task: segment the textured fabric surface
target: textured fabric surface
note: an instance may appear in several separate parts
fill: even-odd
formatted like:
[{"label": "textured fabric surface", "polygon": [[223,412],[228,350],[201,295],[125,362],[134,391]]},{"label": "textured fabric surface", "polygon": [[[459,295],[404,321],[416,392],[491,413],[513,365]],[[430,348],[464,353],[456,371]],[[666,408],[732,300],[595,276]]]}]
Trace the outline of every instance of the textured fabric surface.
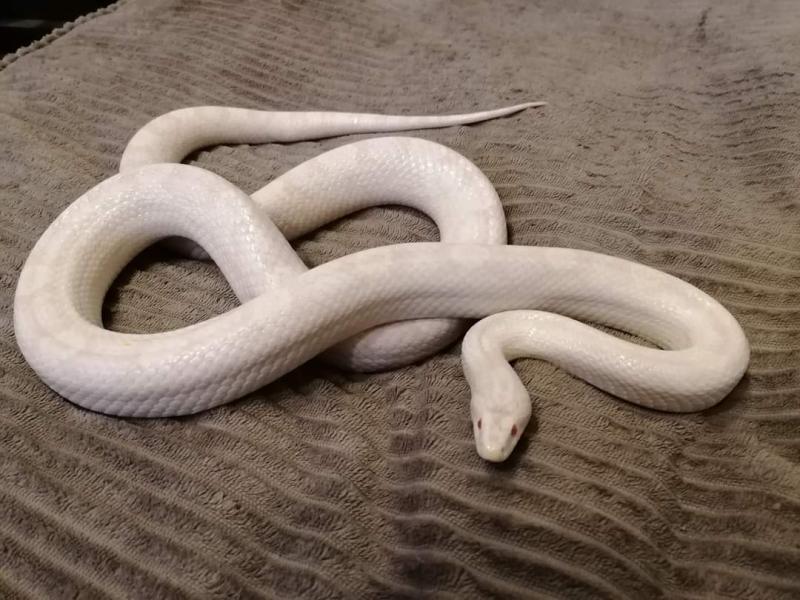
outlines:
[{"label": "textured fabric surface", "polygon": [[[732,3],[545,0],[506,2],[128,0],[3,63],[0,89],[0,597],[106,597],[509,598],[787,598],[800,596],[800,170],[800,63],[800,17],[795,0]],[[412,133],[447,145],[474,161],[496,186],[506,209],[511,243],[589,249],[633,259],[682,277],[718,298],[741,322],[752,344],[752,368],[730,398],[706,414],[664,415],[619,401],[545,363],[523,359],[516,365],[534,398],[534,418],[519,450],[505,466],[490,466],[476,456],[469,424],[468,393],[456,347],[416,366],[376,375],[353,375],[311,363],[245,399],[190,418],[147,421],[109,418],[81,410],[51,393],[26,365],[14,343],[11,300],[21,265],[38,236],[67,204],[114,171],[128,138],[151,117],[185,105],[218,104],[258,108],[424,113],[458,112],[541,98],[551,106],[476,126]],[[236,301],[215,267],[151,250],[121,275],[108,296],[106,323],[117,331],[146,332],[181,327],[230,309]],[[379,244],[437,239],[433,223],[409,210],[380,207],[352,216],[298,242],[297,249],[309,265]],[[354,138],[285,145],[218,147],[189,158],[251,192],[293,165]]]}]

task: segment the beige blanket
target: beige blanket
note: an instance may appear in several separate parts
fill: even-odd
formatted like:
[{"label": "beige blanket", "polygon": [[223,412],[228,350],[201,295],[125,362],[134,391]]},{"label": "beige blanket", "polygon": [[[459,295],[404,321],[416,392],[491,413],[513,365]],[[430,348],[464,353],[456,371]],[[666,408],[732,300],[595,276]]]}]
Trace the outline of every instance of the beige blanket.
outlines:
[{"label": "beige blanket", "polygon": [[[754,2],[519,0],[511,1],[127,0],[4,60],[0,84],[0,597],[281,598],[797,598],[800,594],[800,14],[796,0]],[[260,108],[420,113],[457,112],[546,99],[551,106],[475,126],[409,133],[446,144],[475,162],[496,186],[505,206],[511,243],[589,249],[633,259],[685,278],[720,300],[740,320],[753,347],[750,372],[729,399],[705,414],[667,415],[626,404],[544,363],[522,359],[517,366],[534,399],[532,424],[519,451],[501,468],[485,464],[475,453],[468,420],[468,393],[456,347],[416,366],[378,375],[352,375],[311,363],[245,399],[188,419],[124,420],[85,412],[51,393],[27,366],[13,341],[12,301],[18,273],[35,240],[66,205],[114,171],[128,138],[150,118],[175,108],[205,103]],[[181,327],[230,309],[236,301],[215,267],[150,250],[121,275],[108,296],[107,325],[121,331],[148,332]],[[359,213],[300,241],[297,251],[311,265],[378,244],[437,239],[432,223],[412,211],[384,208]],[[293,165],[356,137],[286,145],[217,147],[189,158],[252,192]]]}]

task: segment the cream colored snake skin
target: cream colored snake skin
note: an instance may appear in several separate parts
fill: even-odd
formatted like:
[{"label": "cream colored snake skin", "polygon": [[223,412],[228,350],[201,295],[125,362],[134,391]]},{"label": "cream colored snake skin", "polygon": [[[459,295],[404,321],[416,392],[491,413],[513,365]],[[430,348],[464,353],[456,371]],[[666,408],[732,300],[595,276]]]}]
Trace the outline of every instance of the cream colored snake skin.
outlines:
[{"label": "cream colored snake skin", "polygon": [[[355,133],[384,132],[464,124],[499,117],[542,103],[529,103],[495,111],[442,117],[408,117],[359,114],[270,112],[216,107],[189,108],[169,113],[150,122],[133,137],[123,156],[120,173],[96,185],[71,204],[42,235],[31,252],[19,278],[14,307],[16,339],[26,359],[44,382],[64,397],[85,408],[116,416],[161,417],[194,413],[227,403],[271,382],[318,354],[344,367],[362,370],[385,369],[421,360],[448,345],[465,331],[469,319],[482,319],[463,337],[463,365],[472,391],[471,412],[478,455],[499,462],[509,457],[532,414],[528,393],[507,361],[523,356],[542,358],[618,397],[650,408],[678,412],[703,410],[724,398],[742,377],[749,360],[749,346],[741,327],[722,305],[692,285],[655,269],[602,254],[562,248],[507,246],[503,211],[493,186],[470,161],[439,144],[407,137],[376,138],[344,145],[296,167],[250,196],[214,173],[178,162],[194,149],[220,143],[287,142]],[[203,248],[221,269],[242,304],[225,314],[175,331],[136,335],[105,330],[101,318],[103,298],[117,274],[138,252],[166,237],[181,250],[200,257]],[[308,270],[286,241],[361,207],[386,203],[406,205],[426,212],[438,225],[442,242],[402,244],[361,251]],[[663,348],[658,350],[625,341],[574,320],[578,319],[630,332]]]}]

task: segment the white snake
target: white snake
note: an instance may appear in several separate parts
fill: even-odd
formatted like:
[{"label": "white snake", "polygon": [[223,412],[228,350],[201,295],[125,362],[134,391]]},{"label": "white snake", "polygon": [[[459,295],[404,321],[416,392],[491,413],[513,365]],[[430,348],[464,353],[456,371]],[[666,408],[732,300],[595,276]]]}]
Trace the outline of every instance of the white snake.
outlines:
[{"label": "white snake", "polygon": [[[463,333],[466,319],[487,317],[469,330],[463,341],[463,365],[472,391],[471,412],[478,455],[498,462],[508,457],[530,419],[530,398],[508,361],[524,355],[544,359],[610,393],[643,406],[670,411],[698,411],[721,401],[742,377],[749,360],[749,346],[740,325],[716,300],[684,281],[648,267],[597,253],[561,248],[507,246],[503,210],[491,184],[473,164],[452,150],[428,141],[402,137],[371,139],[339,147],[297,167],[250,196],[214,173],[177,163],[192,150],[219,143],[285,142],[354,133],[396,131],[470,123],[501,116],[538,104],[532,103],[495,111],[443,117],[409,117],[335,113],[283,113],[212,107],[181,109],[153,120],[133,137],[122,158],[121,172],[86,192],[55,220],[32,249],[19,278],[14,309],[16,339],[27,361],[45,382],[64,397],[88,409],[112,415],[158,417],[194,413],[232,401],[267,384],[320,353],[338,364],[360,370],[384,369],[416,361],[438,351]],[[225,314],[176,331],[139,335],[104,330],[101,317],[104,294],[120,270],[147,245],[173,236],[195,240],[216,262],[242,304]],[[381,203],[405,204],[428,213],[440,228],[441,243],[401,244],[359,252],[307,270],[286,241],[354,210]],[[667,350],[643,348],[583,324],[572,318],[602,324],[638,335]],[[182,248],[197,255],[197,247],[183,241]]]}]

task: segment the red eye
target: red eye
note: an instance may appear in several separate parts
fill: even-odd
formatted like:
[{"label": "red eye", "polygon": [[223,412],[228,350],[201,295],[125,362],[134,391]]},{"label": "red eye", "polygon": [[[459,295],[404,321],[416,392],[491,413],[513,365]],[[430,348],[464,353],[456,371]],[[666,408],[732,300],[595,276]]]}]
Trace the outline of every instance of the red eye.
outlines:
[{"label": "red eye", "polygon": [[511,435],[512,437],[517,435],[518,431],[517,425],[515,424],[513,424],[511,430]]},{"label": "red eye", "polygon": [[477,423],[477,427],[480,431],[482,424],[482,420],[480,419],[478,419]]}]

